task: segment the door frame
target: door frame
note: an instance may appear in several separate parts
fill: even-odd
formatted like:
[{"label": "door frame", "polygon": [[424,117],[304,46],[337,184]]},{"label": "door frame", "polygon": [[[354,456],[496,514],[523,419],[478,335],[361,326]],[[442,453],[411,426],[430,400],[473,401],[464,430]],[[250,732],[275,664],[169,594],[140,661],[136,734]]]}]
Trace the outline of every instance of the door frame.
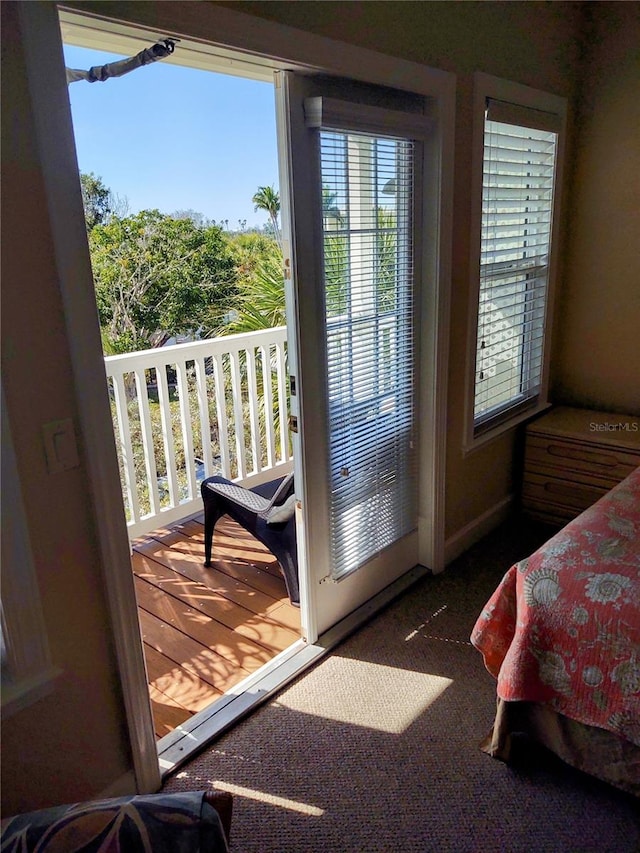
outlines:
[{"label": "door frame", "polygon": [[67,95],[57,8],[91,17],[96,25],[112,30],[123,25],[149,31],[150,38],[172,35],[249,54],[274,69],[309,70],[407,90],[433,99],[438,123],[431,142],[431,162],[437,166],[438,192],[432,200],[434,227],[425,234],[425,269],[432,270],[435,287],[423,296],[419,324],[423,341],[418,368],[421,377],[418,417],[421,425],[419,469],[428,473],[419,477],[419,561],[436,573],[444,568],[444,505],[447,377],[453,205],[453,162],[455,115],[455,75],[217,6],[191,3],[72,2],[19,4],[36,125],[36,142],[40,152],[72,364],[80,424],[122,690],[137,791],[157,791],[161,783],[130,562],[129,548],[105,382],[103,357],[93,295],[91,266],[87,247],[70,110]]}]

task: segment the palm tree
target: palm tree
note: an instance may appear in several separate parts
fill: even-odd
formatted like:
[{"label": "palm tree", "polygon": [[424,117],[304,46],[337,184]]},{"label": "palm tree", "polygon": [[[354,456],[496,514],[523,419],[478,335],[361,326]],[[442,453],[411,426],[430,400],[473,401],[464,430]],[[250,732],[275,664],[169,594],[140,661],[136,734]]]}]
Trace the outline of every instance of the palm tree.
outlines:
[{"label": "palm tree", "polygon": [[276,241],[282,250],[282,242],[278,220],[278,216],[280,209],[280,204],[279,193],[271,186],[260,186],[252,199],[255,210],[265,210],[269,216]]},{"label": "palm tree", "polygon": [[328,185],[322,185],[322,196],[323,224],[326,231],[332,226],[335,228],[343,223],[343,216],[337,204],[337,193],[332,191]]},{"label": "palm tree", "polygon": [[220,334],[244,333],[286,325],[284,274],[281,255],[275,251],[257,259],[252,270],[246,277],[229,319],[217,332]]},{"label": "palm tree", "polygon": [[[240,254],[245,259],[244,270],[241,274],[240,294],[236,301],[230,317],[217,333],[221,335],[257,331],[286,325],[285,286],[281,252],[270,238],[261,237],[262,241],[267,239],[271,245],[270,249],[259,251],[259,243],[252,238],[239,246]],[[272,400],[278,400],[280,391],[276,356],[270,355],[266,371],[259,370],[256,377],[262,447],[265,447],[266,417],[274,417],[273,428],[277,435],[280,428],[279,407],[275,407],[275,413],[268,415],[265,406],[265,386],[270,384]],[[247,446],[250,446],[249,417],[247,413],[245,424]],[[286,393],[288,410],[290,392],[287,385]],[[248,404],[243,402],[245,409]],[[250,235],[254,238],[260,235]]]}]

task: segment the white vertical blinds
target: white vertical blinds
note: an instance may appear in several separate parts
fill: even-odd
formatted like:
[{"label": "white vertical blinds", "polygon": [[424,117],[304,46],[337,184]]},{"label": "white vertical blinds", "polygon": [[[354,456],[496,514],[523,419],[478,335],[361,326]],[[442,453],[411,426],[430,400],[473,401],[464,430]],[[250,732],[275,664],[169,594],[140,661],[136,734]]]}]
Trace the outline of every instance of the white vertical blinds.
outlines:
[{"label": "white vertical blinds", "polygon": [[537,399],[541,387],[556,160],[558,116],[497,101],[489,101],[484,125],[484,142],[481,247],[474,413],[475,432],[479,432],[512,415],[520,407]]},{"label": "white vertical blinds", "polygon": [[329,456],[332,575],[335,580],[355,570],[416,527],[416,466],[413,442],[414,417],[413,270],[413,142],[400,138],[323,129],[320,133],[326,323],[327,384],[329,403]]}]

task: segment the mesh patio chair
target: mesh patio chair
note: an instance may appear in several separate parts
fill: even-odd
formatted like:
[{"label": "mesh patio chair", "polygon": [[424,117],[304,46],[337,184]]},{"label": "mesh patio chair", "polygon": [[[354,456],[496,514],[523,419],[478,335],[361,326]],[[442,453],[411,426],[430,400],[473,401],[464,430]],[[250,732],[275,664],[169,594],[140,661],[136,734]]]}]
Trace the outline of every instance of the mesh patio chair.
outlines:
[{"label": "mesh patio chair", "polygon": [[228,515],[263,544],[277,559],[282,569],[290,602],[299,607],[298,564],[296,534],[294,480],[292,472],[286,476],[249,489],[240,486],[221,476],[213,476],[204,480],[201,487],[205,519],[205,566],[210,568],[212,546],[215,524],[224,515]]}]

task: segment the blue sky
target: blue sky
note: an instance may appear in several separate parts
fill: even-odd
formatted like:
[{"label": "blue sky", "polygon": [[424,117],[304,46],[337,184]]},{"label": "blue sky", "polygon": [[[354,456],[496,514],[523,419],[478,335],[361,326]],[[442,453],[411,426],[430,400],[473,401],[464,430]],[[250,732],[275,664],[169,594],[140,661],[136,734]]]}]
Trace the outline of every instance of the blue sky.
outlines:
[{"label": "blue sky", "polygon": [[[232,230],[242,218],[249,225],[263,225],[267,220],[266,213],[254,211],[251,199],[259,186],[278,186],[274,91],[271,84],[175,66],[160,61],[104,83],[74,82],[69,89],[80,171],[98,174],[115,195],[128,199],[130,214],[146,208],[159,208],[163,213],[192,209],[218,221],[227,219]],[[84,69],[123,58],[119,56],[65,45],[65,60],[68,67]]]}]

